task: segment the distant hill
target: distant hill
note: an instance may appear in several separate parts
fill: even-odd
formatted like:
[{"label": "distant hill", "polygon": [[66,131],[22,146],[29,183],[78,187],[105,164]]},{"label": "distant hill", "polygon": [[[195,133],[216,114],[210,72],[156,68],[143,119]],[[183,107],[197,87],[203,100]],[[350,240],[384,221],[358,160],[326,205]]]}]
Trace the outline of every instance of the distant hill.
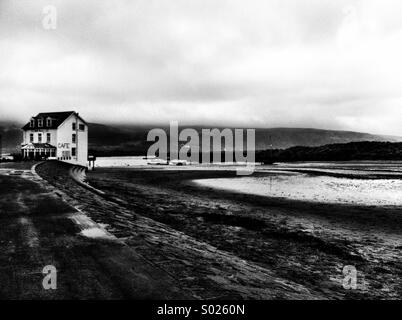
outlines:
[{"label": "distant hill", "polygon": [[153,128],[140,126],[126,127],[118,127],[99,124],[89,123],[89,148],[90,154],[94,154],[98,156],[108,156],[115,155],[113,156],[136,155],[145,155],[149,145],[147,142],[147,137],[148,131]]},{"label": "distant hill", "polygon": [[[397,137],[374,135],[366,133],[315,129],[295,128],[258,128],[256,131],[256,150],[277,149],[284,149],[296,146],[308,146],[312,147],[333,144],[355,142],[359,141],[396,142],[402,142],[402,137]],[[150,144],[146,140],[149,130],[159,126],[144,126],[136,125],[130,126],[108,125],[89,123],[89,145],[90,153],[100,156],[117,155],[145,155]],[[0,125],[0,136],[2,136],[2,143],[3,153],[8,153],[19,152],[19,148],[22,141],[22,132],[20,129],[23,124],[8,123],[2,122]],[[201,134],[201,130],[207,127],[199,126],[187,126],[193,128]],[[168,127],[165,127],[166,132],[169,133]]]},{"label": "distant hill", "polygon": [[[256,131],[256,150],[277,149],[285,149],[297,146],[320,146],[330,144],[364,141],[391,142],[402,142],[402,137],[375,135],[366,133],[343,131],[297,128],[270,128],[266,129],[258,128]],[[150,144],[146,142],[148,131],[155,127],[147,126],[126,126],[122,127],[114,126],[107,126],[96,124],[90,124],[90,134],[89,139],[90,149],[101,154],[129,155],[134,154],[145,154]],[[197,126],[193,128],[201,135],[201,130],[206,127]],[[169,129],[161,127],[169,134]]]},{"label": "distant hill", "polygon": [[345,143],[362,141],[395,142],[402,142],[402,137],[396,137],[376,135],[365,133],[346,131],[340,131],[304,128],[274,128],[270,129],[256,129],[256,150],[263,150],[271,148],[278,149],[285,149],[297,146],[320,146],[330,144]]},{"label": "distant hill", "polygon": [[0,152],[3,153],[11,153],[20,152],[20,147],[22,140],[22,135],[21,126],[14,124],[4,123],[0,123],[0,140],[1,138],[0,145],[1,149]]},{"label": "distant hill", "polygon": [[402,160],[402,143],[380,142],[350,142],[352,143],[340,144],[333,144],[316,147],[294,147],[283,150],[284,149],[267,150],[256,152],[256,161],[265,163],[284,162],[311,161],[340,161],[363,160]]}]

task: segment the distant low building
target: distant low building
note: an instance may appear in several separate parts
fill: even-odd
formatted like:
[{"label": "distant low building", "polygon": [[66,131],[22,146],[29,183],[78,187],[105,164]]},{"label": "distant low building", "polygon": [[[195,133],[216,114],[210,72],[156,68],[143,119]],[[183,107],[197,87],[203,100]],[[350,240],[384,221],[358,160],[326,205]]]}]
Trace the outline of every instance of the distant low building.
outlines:
[{"label": "distant low building", "polygon": [[78,165],[86,166],[88,157],[88,126],[84,120],[74,111],[62,112],[40,113],[36,116],[32,117],[28,123],[23,128],[23,142],[21,148],[22,155],[24,159],[54,159]]}]

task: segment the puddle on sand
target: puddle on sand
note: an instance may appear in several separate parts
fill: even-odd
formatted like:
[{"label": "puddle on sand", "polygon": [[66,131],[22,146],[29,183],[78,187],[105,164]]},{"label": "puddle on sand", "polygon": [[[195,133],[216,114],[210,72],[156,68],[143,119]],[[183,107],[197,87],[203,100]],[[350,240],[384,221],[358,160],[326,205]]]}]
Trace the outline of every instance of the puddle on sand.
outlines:
[{"label": "puddle on sand", "polygon": [[70,217],[79,227],[81,230],[80,234],[86,237],[94,239],[100,239],[114,240],[118,239],[103,228],[105,227],[101,225],[96,223],[87,216],[86,215],[81,213],[82,214],[72,214]]},{"label": "puddle on sand", "polygon": [[100,228],[98,228],[94,227],[96,228],[84,229],[79,233],[86,237],[91,238],[97,239],[98,238],[107,239],[111,239],[110,235],[104,230]]},{"label": "puddle on sand", "polygon": [[216,179],[204,179],[194,180],[195,183],[201,186],[262,196],[283,198],[324,203],[338,203],[358,205],[387,206],[402,206],[402,180],[398,179],[357,179],[339,178],[324,176],[310,176],[306,174],[296,174],[288,175],[278,174],[265,177],[222,178]]}]

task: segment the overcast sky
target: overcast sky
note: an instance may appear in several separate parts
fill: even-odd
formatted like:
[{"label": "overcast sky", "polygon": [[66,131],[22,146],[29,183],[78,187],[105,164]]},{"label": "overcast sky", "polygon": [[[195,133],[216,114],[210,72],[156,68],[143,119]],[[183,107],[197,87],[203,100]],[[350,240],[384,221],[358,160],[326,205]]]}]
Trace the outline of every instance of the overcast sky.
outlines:
[{"label": "overcast sky", "polygon": [[[77,110],[87,121],[109,123],[165,122],[171,120],[188,123],[268,127],[312,127],[349,130],[398,135],[402,134],[402,1],[366,0],[156,0],[78,1],[0,0],[0,120],[25,121],[32,115],[42,111]],[[43,7],[53,5],[57,10],[57,26],[54,31],[43,28]]]}]

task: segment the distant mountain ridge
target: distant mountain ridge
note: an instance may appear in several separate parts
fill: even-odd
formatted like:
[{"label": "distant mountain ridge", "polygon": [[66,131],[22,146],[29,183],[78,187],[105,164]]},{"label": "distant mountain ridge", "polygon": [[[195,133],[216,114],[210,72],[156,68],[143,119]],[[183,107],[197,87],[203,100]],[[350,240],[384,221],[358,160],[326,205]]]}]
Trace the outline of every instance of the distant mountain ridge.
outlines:
[{"label": "distant mountain ridge", "polygon": [[6,123],[2,122],[4,123],[0,123],[0,153],[12,153],[19,152],[20,145],[22,141],[22,135],[21,126],[18,125],[13,123],[12,124]]},{"label": "distant mountain ridge", "polygon": [[[256,150],[277,149],[285,149],[297,146],[315,147],[330,144],[346,143],[363,141],[386,142],[402,142],[402,137],[387,136],[364,133],[359,132],[328,130],[308,128],[256,128]],[[90,152],[99,155],[144,155],[150,143],[146,141],[149,130],[160,126],[143,125],[124,126],[114,125],[106,125],[94,123],[89,123],[89,146]],[[0,136],[2,136],[1,144],[3,149],[2,152],[7,153],[19,152],[19,148],[22,141],[22,137],[21,124],[9,123],[4,122],[0,124]],[[212,129],[216,127],[198,126],[183,126],[183,128],[192,128],[201,134],[203,128]],[[168,133],[169,133],[169,127],[160,127]],[[224,128],[217,128],[221,130]]]},{"label": "distant mountain ridge", "polygon": [[[268,129],[256,128],[256,150],[277,149],[285,149],[297,146],[315,147],[330,144],[357,142],[363,141],[384,142],[402,142],[402,137],[387,136],[356,132],[328,130],[308,128],[266,128]],[[146,141],[148,132],[152,129],[159,126],[128,126],[116,127],[97,124],[90,124],[90,132],[89,139],[90,149],[100,152],[102,154],[107,154],[111,152],[117,155],[127,155],[131,152],[134,154],[145,154],[150,143]],[[201,137],[202,128],[213,129],[205,126],[187,126],[196,130]],[[169,127],[159,127],[164,129],[169,137]],[[186,125],[179,129],[187,128]],[[221,130],[225,129],[217,127]]]},{"label": "distant mountain ridge", "polygon": [[329,144],[333,144],[355,142],[364,141],[387,142],[402,142],[402,137],[389,136],[349,131],[342,131],[307,128],[271,128],[267,129],[256,129],[256,150],[263,150],[271,148],[278,149],[285,149],[297,146],[305,146],[312,147],[321,146]]},{"label": "distant mountain ridge", "polygon": [[359,142],[355,142],[332,144],[314,147],[299,146],[286,149],[265,150],[256,152],[256,161],[268,164],[279,162],[321,161],[381,161],[402,161],[402,143],[390,142],[375,142],[361,141]]}]

